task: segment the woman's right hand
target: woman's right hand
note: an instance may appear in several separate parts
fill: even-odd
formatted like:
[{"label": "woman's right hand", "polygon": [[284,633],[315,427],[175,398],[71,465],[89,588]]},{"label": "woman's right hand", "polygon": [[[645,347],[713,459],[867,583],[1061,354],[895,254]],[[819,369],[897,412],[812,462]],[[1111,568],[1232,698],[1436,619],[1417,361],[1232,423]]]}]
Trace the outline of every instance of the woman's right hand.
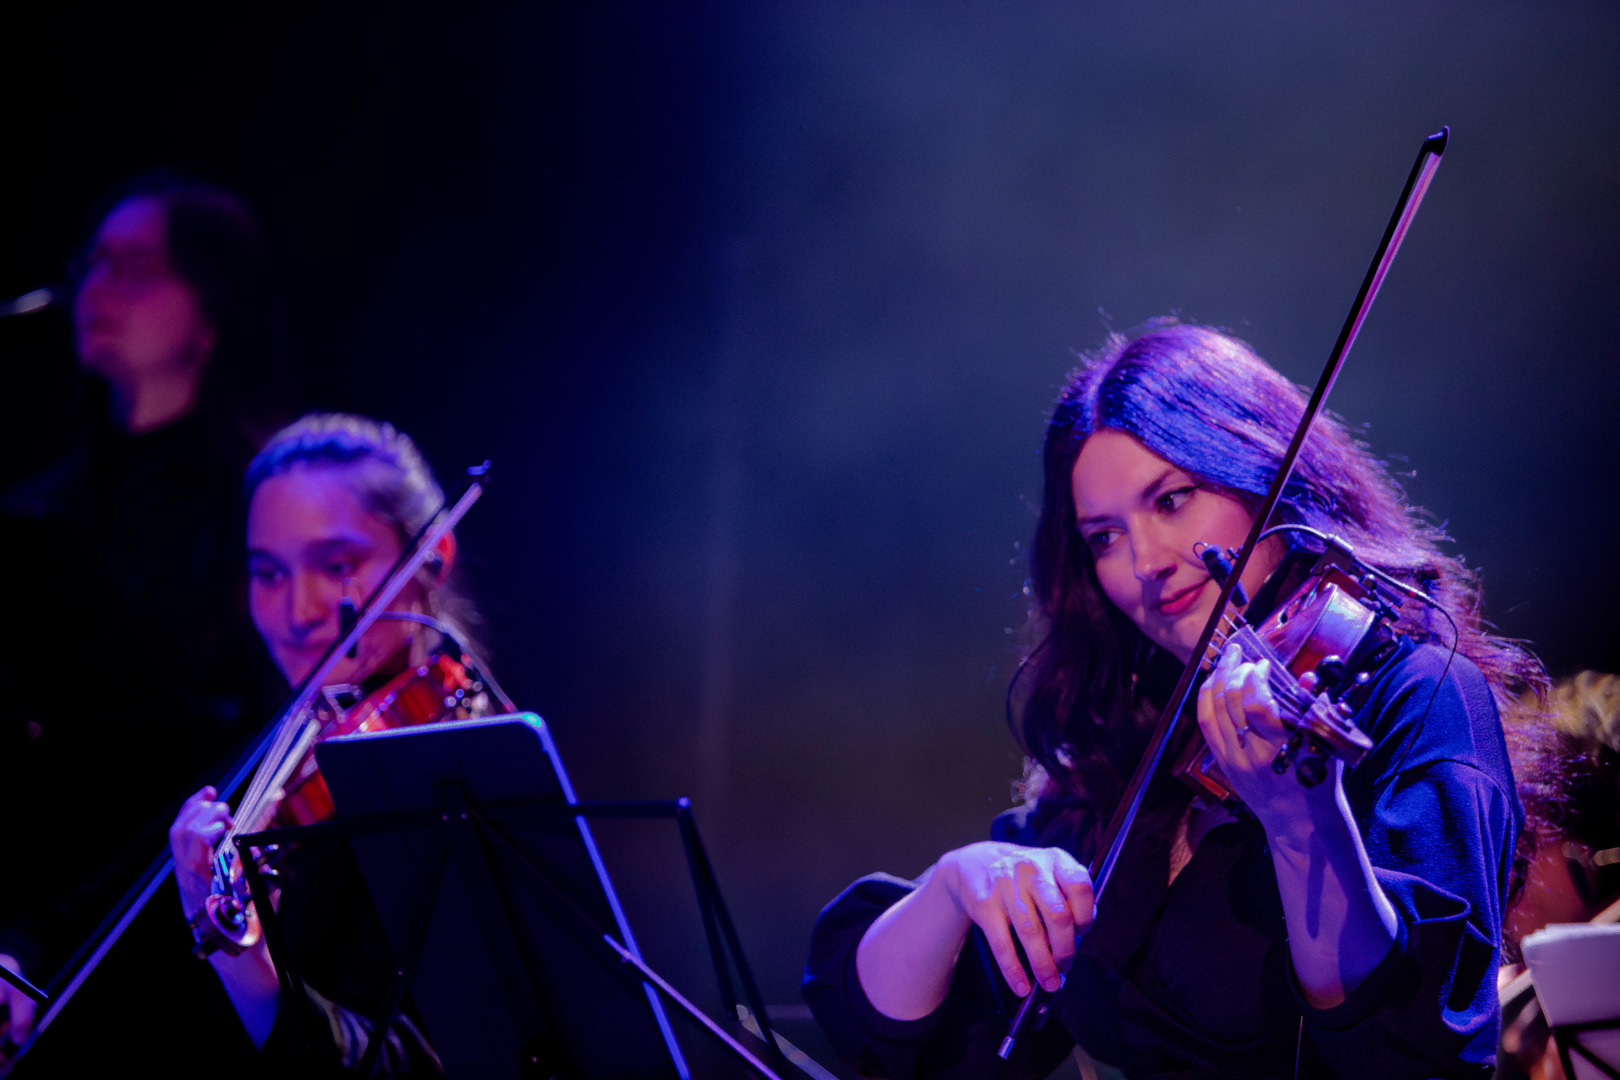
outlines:
[{"label": "woman's right hand", "polygon": [[217,800],[217,790],[208,785],[186,800],[169,830],[170,845],[176,868],[176,877],[184,914],[190,919],[208,898],[212,884],[212,861],[215,849],[232,821],[228,805]]},{"label": "woman's right hand", "polygon": [[1061,848],[1035,848],[988,840],[949,852],[941,858],[934,871],[964,916],[982,930],[1003,975],[1014,993],[1022,997],[1030,991],[1029,977],[1017,955],[1015,939],[1028,957],[1035,981],[1046,991],[1056,991],[1075,954],[1077,936],[1089,928],[1094,916],[1093,890],[1087,869]]},{"label": "woman's right hand", "polygon": [[866,931],[857,947],[856,968],[866,998],[882,1013],[897,1020],[916,1020],[933,1012],[946,997],[958,958],[972,925],[982,928],[1006,982],[1020,997],[1030,992],[1030,977],[1018,957],[1015,942],[1022,945],[1031,963],[1034,978],[1045,988],[1055,990],[1074,955],[1077,935],[1090,927],[1094,914],[1092,887],[1086,869],[1064,850],[984,841],[948,852],[921,878],[916,889],[881,914]]}]

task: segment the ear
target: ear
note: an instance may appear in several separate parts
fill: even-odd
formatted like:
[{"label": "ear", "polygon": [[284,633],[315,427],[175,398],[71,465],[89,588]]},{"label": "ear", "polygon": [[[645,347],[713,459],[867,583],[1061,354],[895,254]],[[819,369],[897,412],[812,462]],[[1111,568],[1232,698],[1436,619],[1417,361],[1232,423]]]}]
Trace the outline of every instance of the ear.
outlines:
[{"label": "ear", "polygon": [[[435,580],[441,584],[447,580],[453,566],[457,551],[457,544],[453,531],[445,534],[435,546],[434,551],[435,558],[430,556],[429,565],[433,570]],[[437,566],[432,566],[436,560]]]}]

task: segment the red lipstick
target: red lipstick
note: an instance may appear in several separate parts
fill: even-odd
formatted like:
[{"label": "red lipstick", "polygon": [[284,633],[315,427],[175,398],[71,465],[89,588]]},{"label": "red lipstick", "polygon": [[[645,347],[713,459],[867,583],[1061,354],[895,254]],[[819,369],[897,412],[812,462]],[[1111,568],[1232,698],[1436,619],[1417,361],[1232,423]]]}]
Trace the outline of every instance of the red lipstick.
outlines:
[{"label": "red lipstick", "polygon": [[1157,606],[1159,613],[1165,616],[1176,616],[1190,609],[1197,601],[1205,586],[1209,584],[1210,579],[1206,578],[1197,584],[1178,593],[1166,600],[1162,600]]}]

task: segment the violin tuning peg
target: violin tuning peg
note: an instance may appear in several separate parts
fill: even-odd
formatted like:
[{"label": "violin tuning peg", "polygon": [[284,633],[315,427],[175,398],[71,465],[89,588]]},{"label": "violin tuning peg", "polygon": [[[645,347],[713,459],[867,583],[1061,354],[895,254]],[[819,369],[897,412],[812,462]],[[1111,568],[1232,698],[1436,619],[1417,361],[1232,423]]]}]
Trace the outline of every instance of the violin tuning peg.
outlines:
[{"label": "violin tuning peg", "polygon": [[1327,775],[1326,759],[1318,754],[1309,754],[1300,758],[1296,766],[1296,775],[1301,785],[1308,788],[1317,786],[1325,780]]},{"label": "violin tuning peg", "polygon": [[1343,708],[1348,709],[1347,699],[1352,692],[1366,686],[1371,680],[1371,674],[1366,671],[1359,671],[1344,683],[1335,696],[1335,701]]},{"label": "violin tuning peg", "polygon": [[1279,750],[1273,761],[1271,766],[1274,773],[1280,775],[1287,771],[1292,759],[1299,749],[1303,740],[1303,735],[1296,731]]},{"label": "violin tuning peg", "polygon": [[1348,669],[1342,658],[1336,655],[1329,655],[1317,664],[1314,671],[1319,681],[1319,686],[1331,694],[1344,684],[1348,676]]}]

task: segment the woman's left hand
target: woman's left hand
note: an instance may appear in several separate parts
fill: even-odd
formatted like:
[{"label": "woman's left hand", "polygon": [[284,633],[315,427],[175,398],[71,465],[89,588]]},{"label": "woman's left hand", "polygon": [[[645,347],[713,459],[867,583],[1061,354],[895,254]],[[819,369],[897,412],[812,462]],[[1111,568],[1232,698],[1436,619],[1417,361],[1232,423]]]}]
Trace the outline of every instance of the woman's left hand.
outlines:
[{"label": "woman's left hand", "polygon": [[1299,783],[1291,768],[1278,775],[1271,765],[1290,733],[1282,721],[1269,683],[1270,661],[1246,662],[1237,644],[1228,647],[1201,688],[1197,703],[1197,717],[1201,730],[1232,789],[1271,833],[1274,828],[1297,825],[1308,819],[1313,796],[1331,801],[1335,784],[1325,784],[1310,789]]},{"label": "woman's left hand", "polygon": [[211,890],[212,874],[211,863],[215,848],[230,826],[232,821],[228,805],[217,800],[217,791],[211,786],[202,789],[186,800],[170,828],[169,836],[183,911],[187,918],[193,916],[206,900]]}]

